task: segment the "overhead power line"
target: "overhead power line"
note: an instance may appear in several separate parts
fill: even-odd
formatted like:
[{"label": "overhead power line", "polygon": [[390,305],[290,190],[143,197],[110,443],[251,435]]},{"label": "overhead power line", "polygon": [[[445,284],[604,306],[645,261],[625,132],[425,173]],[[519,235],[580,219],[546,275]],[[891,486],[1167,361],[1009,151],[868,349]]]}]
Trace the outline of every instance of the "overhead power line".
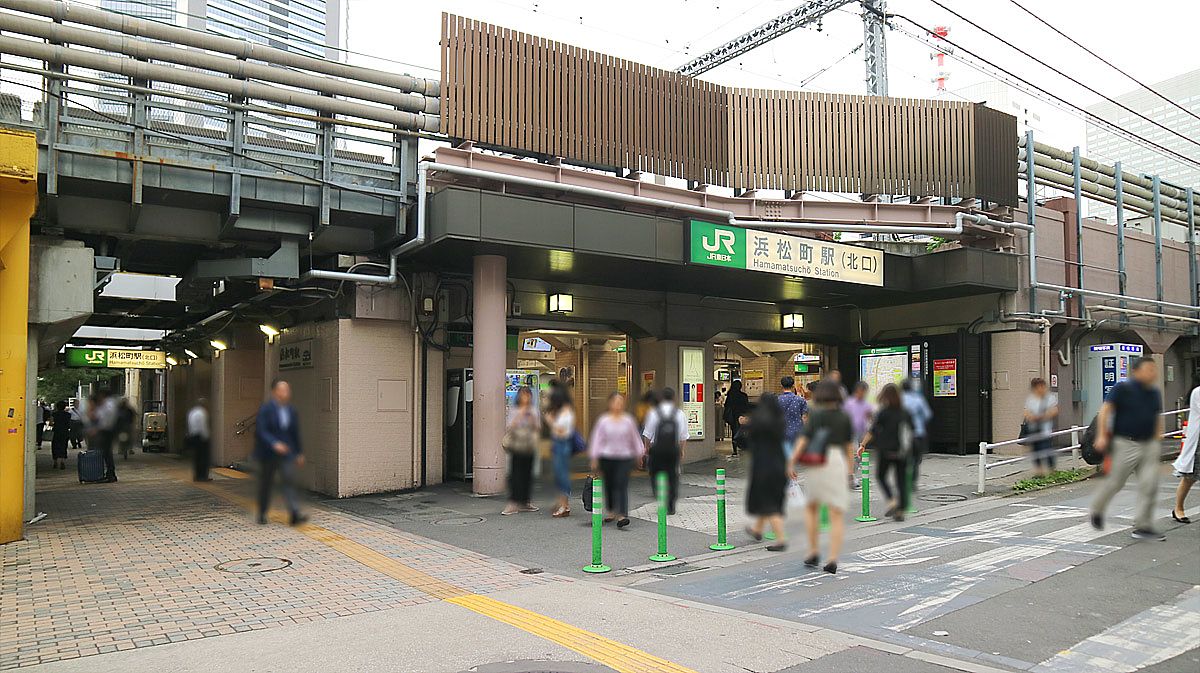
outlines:
[{"label": "overhead power line", "polygon": [[1087,53],[1147,91],[1164,101],[1200,121],[1199,115],[1139,80],[1132,75],[1074,39],[1052,24],[1048,22],[1015,0],[1009,0],[1009,2],[1042,24]]},{"label": "overhead power line", "polygon": [[[1071,111],[1082,118],[1141,145],[1193,167],[1200,168],[1200,160],[1187,156],[1110,122],[1069,101],[994,63],[947,37],[943,37],[918,21],[897,13],[888,13],[886,17],[902,19],[920,31],[918,35],[898,25],[892,25],[892,29],[931,47],[939,50],[988,76],[1004,82],[1064,109]],[[958,52],[966,54],[971,58],[965,58]]]},{"label": "overhead power line", "polygon": [[1133,109],[1106,95],[1057,68],[959,13],[937,0],[929,0],[935,5],[1012,49],[1071,82],[1102,98],[1121,109],[1185,141],[1200,147],[1200,141],[1179,132]]}]

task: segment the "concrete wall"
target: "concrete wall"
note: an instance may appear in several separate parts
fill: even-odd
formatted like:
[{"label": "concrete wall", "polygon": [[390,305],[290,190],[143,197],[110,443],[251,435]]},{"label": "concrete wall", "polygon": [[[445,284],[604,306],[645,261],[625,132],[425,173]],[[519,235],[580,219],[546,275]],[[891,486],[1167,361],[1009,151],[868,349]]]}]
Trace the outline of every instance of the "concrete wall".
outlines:
[{"label": "concrete wall", "polygon": [[[197,359],[187,364],[174,367],[169,370],[167,375],[166,408],[168,428],[168,451],[178,453],[183,450],[186,430],[186,416],[188,411],[200,397],[209,398],[210,410],[214,409],[212,405],[212,365],[209,360]],[[210,411],[210,422],[214,419]]]},{"label": "concrete wall", "polygon": [[363,320],[338,320],[339,359],[337,395],[338,399],[338,485],[335,493],[340,497],[415,487],[419,480],[415,479],[418,447],[413,440],[414,402],[412,392],[414,334],[402,322]]},{"label": "concrete wall", "polygon": [[[1023,418],[1024,402],[1028,394],[1030,379],[1040,376],[1041,364],[1040,354],[1042,346],[1041,336],[1038,332],[1006,331],[991,333],[992,363],[992,442],[998,442],[1017,438]],[[1060,377],[1059,395],[1061,400],[1063,385]],[[1070,399],[1069,384],[1066,389],[1066,400]]]},{"label": "concrete wall", "polygon": [[713,368],[713,348],[711,344],[703,342],[664,340],[648,338],[636,340],[636,360],[630,375],[640,382],[643,371],[654,370],[656,374],[655,389],[660,390],[667,387],[675,389],[678,395],[681,388],[679,347],[684,346],[698,346],[704,348],[705,391],[705,420],[706,436],[702,439],[689,441],[685,449],[685,462],[694,462],[715,457],[715,436],[712,430],[715,411],[712,392],[716,390],[716,384]]},{"label": "concrete wall", "polygon": [[[293,395],[293,403],[300,417],[301,438],[307,463],[301,474],[302,483],[309,489],[337,496],[339,485],[339,401],[338,392],[340,365],[339,320],[315,323],[305,323],[287,329],[267,351],[268,355],[265,359],[265,379],[281,378],[289,382]],[[279,351],[281,346],[311,339],[312,367],[279,371]],[[266,398],[265,385],[256,406]]]}]

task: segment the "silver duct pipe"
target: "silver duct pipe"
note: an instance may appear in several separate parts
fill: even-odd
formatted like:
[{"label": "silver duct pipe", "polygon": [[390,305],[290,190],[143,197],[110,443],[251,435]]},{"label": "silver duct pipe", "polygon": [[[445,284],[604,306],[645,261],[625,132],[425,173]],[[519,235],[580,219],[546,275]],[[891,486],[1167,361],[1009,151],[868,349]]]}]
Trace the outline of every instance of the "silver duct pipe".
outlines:
[{"label": "silver duct pipe", "polygon": [[24,39],[0,36],[0,52],[22,57],[116,73],[133,78],[151,80],[220,92],[236,97],[257,99],[393,124],[404,129],[437,132],[439,124],[438,117],[402,111],[313,94],[298,92],[266,84],[238,80],[200,73],[170,66],[149,63]]},{"label": "silver duct pipe", "polygon": [[280,49],[182,27],[127,16],[89,6],[52,0],[0,0],[0,8],[43,16],[63,22],[76,23],[139,37],[229,54],[241,58],[308,70],[335,77],[369,83],[432,97],[440,96],[440,81],[346,64],[335,61],[298,54]]},{"label": "silver duct pipe", "polygon": [[[1073,161],[1073,152],[1034,141],[1034,153],[1065,162],[1069,164]],[[1115,177],[1115,169],[1111,166],[1106,165],[1091,159],[1081,158],[1081,167],[1090,171],[1097,172],[1109,177]],[[1144,188],[1148,192],[1152,187],[1151,180],[1137,175],[1128,174],[1123,176],[1123,181],[1127,191],[1130,184]],[[1161,191],[1163,195],[1182,201],[1186,198],[1185,190],[1181,190],[1169,185],[1163,185]],[[1019,138],[1018,147],[1025,148],[1026,142],[1023,136]]]},{"label": "silver duct pipe", "polygon": [[[1034,153],[1034,165],[1073,177],[1073,162],[1060,160],[1038,153]],[[1083,169],[1081,157],[1081,179],[1086,183],[1090,182],[1111,190],[1115,193],[1116,182],[1115,177],[1088,169]],[[1137,197],[1149,204],[1153,197],[1152,189],[1143,188],[1132,183],[1122,175],[1122,189],[1124,193],[1124,198]],[[1185,215],[1187,207],[1186,199],[1176,199],[1165,196],[1161,196],[1161,202],[1165,209],[1169,208]],[[1018,159],[1022,166],[1027,156],[1027,151],[1023,148],[1019,150]]]},{"label": "silver duct pipe", "polygon": [[184,49],[139,38],[104,32],[95,29],[69,26],[7,13],[0,13],[0,31],[14,32],[68,45],[80,45],[148,60],[163,61],[224,73],[236,78],[262,80],[299,88],[317,90],[324,93],[377,102],[405,111],[432,114],[438,114],[440,100],[394,90],[365,85],[349,80],[321,76],[305,72],[216,55],[205,51]]},{"label": "silver duct pipe", "polygon": [[1039,282],[1035,285],[1039,289],[1088,296],[1092,296],[1115,300],[1123,300],[1131,302],[1155,305],[1164,308],[1171,308],[1180,309],[1188,313],[1200,313],[1200,307],[1191,305],[1168,302],[1160,300],[1112,293],[1094,290],[1069,287],[1053,284]]},{"label": "silver duct pipe", "polygon": [[[1068,190],[1073,189],[1074,185],[1073,174],[1064,173],[1035,163],[1034,170],[1035,179],[1043,184]],[[1091,198],[1112,205],[1116,205],[1116,190],[1092,182],[1082,181],[1080,188]],[[1149,216],[1153,210],[1153,202],[1139,197],[1126,194],[1122,197],[1124,205],[1128,209],[1141,211]],[[1169,220],[1179,224],[1188,225],[1186,211],[1163,207],[1161,212],[1164,220]],[[1018,173],[1026,172],[1026,164],[1023,159],[1018,165]]]},{"label": "silver duct pipe", "polygon": [[396,285],[400,280],[398,269],[398,258],[422,245],[426,242],[427,198],[428,173],[430,169],[441,165],[426,161],[417,163],[417,198],[416,231],[414,237],[392,250],[389,255],[388,275],[369,274],[313,269],[301,274],[299,282],[315,279],[346,281],[380,285]]}]

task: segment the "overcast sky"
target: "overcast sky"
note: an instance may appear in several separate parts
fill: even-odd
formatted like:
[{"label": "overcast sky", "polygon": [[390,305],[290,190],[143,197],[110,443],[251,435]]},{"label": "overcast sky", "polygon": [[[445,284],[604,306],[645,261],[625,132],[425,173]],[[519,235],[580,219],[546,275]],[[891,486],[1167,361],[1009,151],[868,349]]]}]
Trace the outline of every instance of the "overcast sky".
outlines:
[{"label": "overcast sky", "polygon": [[[412,74],[434,74],[439,63],[440,13],[447,11],[671,70],[731,38],[800,4],[798,0],[607,0],[603,3],[556,0],[427,0],[420,2],[388,0],[349,0],[349,50],[409,63]],[[1200,67],[1200,52],[1196,48],[1200,3],[1196,0],[1015,0],[1144,82],[1153,83]],[[768,88],[804,89],[848,93],[865,93],[862,53],[842,58],[863,40],[859,5],[852,3],[828,16],[819,32],[815,27],[796,30],[701,76],[726,85]],[[1011,0],[940,0],[943,4],[1107,95],[1115,96],[1137,87],[1022,12]],[[1082,106],[1100,99],[925,0],[890,0],[888,10],[929,26],[948,25],[950,40]],[[934,65],[926,46],[895,30],[888,33],[890,95],[935,98]],[[1064,147],[1083,143],[1083,123],[1051,109],[1042,140]],[[951,61],[948,88],[954,91],[988,78],[967,66]],[[402,66],[352,54],[351,62],[391,68]]]}]

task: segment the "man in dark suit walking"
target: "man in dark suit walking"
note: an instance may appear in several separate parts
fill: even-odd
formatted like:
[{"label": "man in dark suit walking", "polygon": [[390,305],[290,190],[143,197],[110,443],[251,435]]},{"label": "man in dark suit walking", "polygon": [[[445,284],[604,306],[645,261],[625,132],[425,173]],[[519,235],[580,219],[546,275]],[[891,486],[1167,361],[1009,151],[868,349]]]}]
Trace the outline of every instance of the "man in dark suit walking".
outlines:
[{"label": "man in dark suit walking", "polygon": [[260,464],[260,475],[258,499],[258,524],[266,524],[275,474],[279,472],[282,490],[289,512],[291,525],[298,525],[307,521],[307,517],[300,513],[295,490],[295,471],[304,465],[297,414],[291,403],[290,385],[285,380],[277,379],[272,382],[270,398],[260,407],[256,421],[254,457]]}]

